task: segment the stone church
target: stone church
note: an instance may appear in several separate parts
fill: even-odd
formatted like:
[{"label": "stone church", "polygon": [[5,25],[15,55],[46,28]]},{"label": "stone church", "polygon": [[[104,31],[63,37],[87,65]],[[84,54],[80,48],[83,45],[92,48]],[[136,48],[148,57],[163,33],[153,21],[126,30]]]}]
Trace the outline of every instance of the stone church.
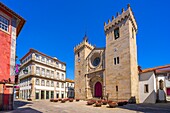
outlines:
[{"label": "stone church", "polygon": [[108,20],[108,24],[104,23],[104,30],[106,37],[106,48],[98,48],[90,44],[89,44],[87,36],[84,37],[82,42],[74,48],[75,60],[75,98],[83,99],[100,98],[105,98],[116,101],[127,100],[135,100],[137,103],[139,98],[138,93],[138,82],[139,84],[138,75],[137,52],[136,38],[137,28],[137,24],[130,5],[128,4],[126,12],[123,8],[121,14],[117,13],[116,17],[112,16],[112,20]]}]

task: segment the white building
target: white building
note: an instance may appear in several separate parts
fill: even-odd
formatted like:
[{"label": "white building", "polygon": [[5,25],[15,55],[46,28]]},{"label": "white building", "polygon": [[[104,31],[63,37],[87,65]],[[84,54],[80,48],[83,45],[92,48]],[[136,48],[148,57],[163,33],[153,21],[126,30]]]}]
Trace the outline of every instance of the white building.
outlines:
[{"label": "white building", "polygon": [[139,76],[139,102],[142,103],[150,103],[163,102],[170,101],[170,65],[165,65],[167,66],[161,66],[153,68],[150,68],[142,71]]},{"label": "white building", "polygon": [[31,98],[32,100],[39,99],[61,98],[66,98],[66,94],[65,90],[66,90],[65,86],[66,74],[66,65],[65,63],[60,61],[56,58],[55,57],[53,58],[42,53],[36,50],[33,49],[29,49],[31,50],[20,60],[21,64],[19,76],[19,80],[20,92],[19,94],[20,98],[25,99]]},{"label": "white building", "polygon": [[66,97],[69,98],[74,98],[75,94],[74,93],[74,81],[69,79],[66,79]]}]

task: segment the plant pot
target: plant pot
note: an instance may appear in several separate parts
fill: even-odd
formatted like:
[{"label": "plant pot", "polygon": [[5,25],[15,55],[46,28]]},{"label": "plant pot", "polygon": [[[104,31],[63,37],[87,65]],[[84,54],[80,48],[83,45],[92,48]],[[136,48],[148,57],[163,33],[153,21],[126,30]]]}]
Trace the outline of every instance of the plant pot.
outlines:
[{"label": "plant pot", "polygon": [[53,102],[58,102],[58,99],[54,99]]},{"label": "plant pot", "polygon": [[113,108],[117,106],[117,103],[113,102],[109,102],[111,103],[108,103],[110,108]]},{"label": "plant pot", "polygon": [[87,105],[93,105],[95,103],[92,101],[87,101]]},{"label": "plant pot", "polygon": [[61,103],[65,103],[66,101],[67,100],[63,99],[62,98]]},{"label": "plant pot", "polygon": [[73,99],[69,99],[69,102],[73,102]]},{"label": "plant pot", "polygon": [[105,100],[102,101],[103,105],[107,105],[108,102]]},{"label": "plant pot", "polygon": [[102,103],[100,102],[96,102],[95,105],[97,107],[101,107]]},{"label": "plant pot", "polygon": [[76,99],[77,103],[80,99]]},{"label": "plant pot", "polygon": [[32,101],[32,99],[30,98],[26,99],[29,101]]},{"label": "plant pot", "polygon": [[52,98],[51,97],[50,102],[54,102],[54,99]]}]

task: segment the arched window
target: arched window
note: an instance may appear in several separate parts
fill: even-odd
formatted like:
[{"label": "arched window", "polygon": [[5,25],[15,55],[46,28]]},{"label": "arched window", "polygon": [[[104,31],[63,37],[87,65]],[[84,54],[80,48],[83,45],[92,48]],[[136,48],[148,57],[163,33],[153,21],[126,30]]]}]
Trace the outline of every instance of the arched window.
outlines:
[{"label": "arched window", "polygon": [[164,85],[163,84],[163,80],[160,80],[159,83],[159,89],[163,90]]}]

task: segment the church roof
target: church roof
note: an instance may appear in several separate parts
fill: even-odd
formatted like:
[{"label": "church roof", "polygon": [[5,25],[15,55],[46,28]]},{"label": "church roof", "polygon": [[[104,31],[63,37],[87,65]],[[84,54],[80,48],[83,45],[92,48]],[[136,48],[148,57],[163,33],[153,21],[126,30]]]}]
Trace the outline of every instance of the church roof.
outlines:
[{"label": "church roof", "polygon": [[170,64],[167,65],[161,66],[160,66],[152,68],[150,68],[142,70],[141,74],[142,73],[153,71],[156,71],[158,73],[165,72],[169,71],[170,73]]}]

